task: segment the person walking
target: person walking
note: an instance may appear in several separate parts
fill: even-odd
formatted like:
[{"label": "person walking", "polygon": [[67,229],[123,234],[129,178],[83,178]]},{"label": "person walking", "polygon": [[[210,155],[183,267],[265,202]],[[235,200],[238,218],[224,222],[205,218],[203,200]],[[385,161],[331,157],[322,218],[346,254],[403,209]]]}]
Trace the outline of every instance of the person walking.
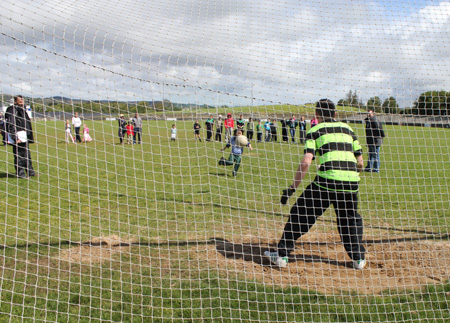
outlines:
[{"label": "person walking", "polygon": [[82,140],[80,134],[80,128],[82,124],[82,122],[78,115],[78,113],[77,111],[72,119],[72,124],[74,128],[76,140],[76,143],[80,142],[81,144]]},{"label": "person walking", "polygon": [[367,172],[372,172],[379,173],[380,169],[380,150],[385,134],[381,123],[376,119],[374,111],[371,108],[368,112],[368,116],[365,120],[366,143],[368,147],[368,162],[366,168],[363,170]]},{"label": "person walking", "polygon": [[295,242],[303,235],[307,233],[321,215],[332,205],[337,216],[337,224],[343,245],[348,255],[353,261],[353,268],[362,270],[366,264],[365,255],[365,249],[362,243],[363,237],[363,219],[357,211],[358,203],[359,174],[364,166],[361,146],[352,128],[343,122],[338,122],[334,119],[336,110],[333,102],[327,99],[322,99],[316,103],[316,114],[319,124],[307,133],[303,158],[297,169],[294,179],[293,184],[283,191],[280,203],[285,205],[291,195],[293,195],[307,173],[312,161],[316,156],[319,161],[318,173],[313,181],[305,189],[292,208],[276,251],[267,251],[263,254],[270,259],[271,264],[281,267],[287,267],[290,253],[294,250]]},{"label": "person walking", "polygon": [[6,125],[6,129],[8,137],[8,143],[12,145],[13,149],[15,173],[18,178],[27,178],[27,176],[36,176],[36,172],[33,168],[29,144],[34,143],[34,138],[32,128],[32,124],[24,105],[24,98],[20,95],[14,96],[14,104],[8,107],[5,114]]}]

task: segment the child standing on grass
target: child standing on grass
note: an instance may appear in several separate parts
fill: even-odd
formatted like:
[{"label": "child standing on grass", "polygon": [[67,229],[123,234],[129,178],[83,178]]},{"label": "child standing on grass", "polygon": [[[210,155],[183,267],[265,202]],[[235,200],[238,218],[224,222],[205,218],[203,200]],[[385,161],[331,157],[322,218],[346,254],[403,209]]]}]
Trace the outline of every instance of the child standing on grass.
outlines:
[{"label": "child standing on grass", "polygon": [[[231,146],[232,148],[231,152],[227,161],[223,156],[219,161],[219,165],[223,165],[228,166],[234,165],[232,175],[235,176],[237,175],[237,172],[240,166],[241,161],[241,157],[243,153],[245,147],[241,147],[236,144],[236,140],[237,136],[241,136],[243,135],[241,130],[237,128],[234,132],[234,136],[231,137],[229,141],[224,148],[220,150],[223,151],[227,148]],[[250,143],[248,143],[247,146],[250,150],[253,150]]]},{"label": "child standing on grass", "polygon": [[134,128],[132,122],[133,121],[129,121],[126,127],[127,133],[127,144],[131,144],[133,142],[134,132]]},{"label": "child standing on grass", "polygon": [[90,131],[86,124],[84,124],[83,127],[83,142],[88,142],[92,141],[92,139],[89,133]]},{"label": "child standing on grass", "polygon": [[[72,135],[71,134],[71,125],[69,121],[70,120],[66,120],[65,129],[65,141],[68,143],[72,142],[73,143],[74,143],[74,139]],[[70,142],[69,140],[70,138]]]},{"label": "child standing on grass", "polygon": [[261,123],[261,120],[258,120],[258,123],[256,127],[257,135],[257,142],[262,142],[263,127]]},{"label": "child standing on grass", "polygon": [[171,130],[171,141],[176,141],[176,137],[177,131],[176,126],[177,125],[173,124]]},{"label": "child standing on grass", "polygon": [[193,127],[194,131],[194,137],[196,141],[197,139],[201,142],[202,140],[201,139],[200,132],[201,126],[198,121],[199,120],[196,120]]}]

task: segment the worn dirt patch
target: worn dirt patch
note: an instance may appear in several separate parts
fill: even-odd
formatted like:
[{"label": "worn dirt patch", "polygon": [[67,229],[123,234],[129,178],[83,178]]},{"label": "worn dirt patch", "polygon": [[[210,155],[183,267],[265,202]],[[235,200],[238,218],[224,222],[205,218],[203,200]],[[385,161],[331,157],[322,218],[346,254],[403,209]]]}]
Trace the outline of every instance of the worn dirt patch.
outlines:
[{"label": "worn dirt patch", "polygon": [[60,253],[60,259],[74,263],[95,264],[105,261],[111,261],[115,254],[129,251],[129,247],[137,240],[131,239],[121,238],[117,236],[113,235],[108,237],[101,237],[95,238],[89,241],[82,242],[68,249],[64,250]]},{"label": "worn dirt patch", "polygon": [[204,260],[209,266],[221,271],[226,271],[228,276],[233,275],[244,275],[249,279],[272,285],[287,287],[300,287],[306,289],[315,290],[327,294],[337,294],[355,292],[362,294],[381,294],[385,289],[406,290],[418,289],[428,284],[439,284],[447,282],[450,276],[450,242],[435,242],[427,236],[382,236],[365,236],[366,257],[368,264],[364,270],[355,270],[343,247],[338,234],[328,233],[309,233],[301,238],[297,244],[296,249],[289,259],[289,267],[280,269],[272,266],[267,258],[263,256],[264,251],[275,248],[277,241],[272,241],[247,237],[238,242],[229,241],[217,238],[212,240],[212,244],[205,246],[206,250],[202,251],[197,249],[197,257]]},{"label": "worn dirt patch", "polygon": [[[343,247],[338,234],[327,232],[310,232],[302,237],[298,242],[295,250],[289,259],[289,266],[282,269],[272,266],[267,258],[263,256],[264,251],[275,248],[278,240],[251,236],[232,236],[236,241],[213,237],[208,243],[194,244],[186,250],[171,249],[167,259],[166,269],[171,272],[180,268],[172,268],[173,260],[189,263],[190,271],[210,269],[219,271],[225,276],[242,280],[243,274],[247,279],[258,281],[265,284],[283,287],[298,287],[331,295],[353,293],[376,295],[386,290],[417,290],[428,284],[442,284],[448,282],[450,275],[450,244],[448,237],[425,234],[395,235],[381,235],[375,231],[365,235],[366,258],[369,262],[364,270],[355,270]],[[131,257],[140,255],[130,253],[130,246],[138,242],[134,239],[126,239],[115,236],[97,238],[79,244],[61,252],[60,259],[74,263],[94,264],[112,260],[117,253],[129,253]],[[268,237],[266,229],[262,237]],[[187,251],[190,260],[185,259]]]}]

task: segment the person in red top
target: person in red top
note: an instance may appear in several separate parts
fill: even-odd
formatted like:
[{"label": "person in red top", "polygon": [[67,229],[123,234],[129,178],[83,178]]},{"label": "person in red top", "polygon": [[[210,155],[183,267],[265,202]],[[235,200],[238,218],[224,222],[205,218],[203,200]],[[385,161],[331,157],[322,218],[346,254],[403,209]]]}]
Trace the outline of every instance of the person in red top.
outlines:
[{"label": "person in red top", "polygon": [[127,144],[131,144],[133,139],[134,133],[134,129],[131,119],[126,126],[127,134]]},{"label": "person in red top", "polygon": [[231,113],[228,113],[227,117],[224,122],[225,130],[225,142],[229,142],[227,141],[233,136],[234,124],[234,120],[232,117]]}]

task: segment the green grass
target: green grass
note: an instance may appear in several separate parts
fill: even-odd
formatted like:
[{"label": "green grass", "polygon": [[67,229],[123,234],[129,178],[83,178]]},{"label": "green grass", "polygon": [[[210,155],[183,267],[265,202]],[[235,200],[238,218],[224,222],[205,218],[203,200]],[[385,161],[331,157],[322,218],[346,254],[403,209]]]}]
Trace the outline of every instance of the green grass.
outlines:
[{"label": "green grass", "polygon": [[[14,172],[11,148],[1,148],[0,179],[0,243],[3,247],[0,254],[1,274],[0,321],[18,321],[33,318],[44,321],[171,321],[212,321],[213,316],[222,321],[320,321],[324,322],[377,321],[422,321],[427,319],[444,322],[450,320],[448,295],[450,284],[426,286],[420,290],[399,292],[377,296],[346,295],[328,296],[294,287],[282,289],[240,277],[227,277],[221,272],[206,268],[190,257],[191,246],[208,244],[211,237],[226,239],[243,235],[258,236],[255,227],[277,225],[280,233],[290,206],[279,206],[279,194],[291,181],[303,152],[301,144],[256,143],[252,152],[246,151],[238,177],[231,177],[231,169],[217,168],[217,160],[230,152],[220,153],[221,143],[194,142],[191,123],[177,122],[179,140],[170,143],[169,129],[173,121],[155,121],[144,124],[143,145],[118,145],[116,122],[88,122],[94,141],[87,144],[64,144],[63,122],[39,122],[35,124],[37,144],[32,145],[33,164],[40,177],[20,180],[5,175]],[[386,126],[387,137],[382,148],[382,171],[379,175],[362,173],[360,196],[360,210],[367,225],[384,226],[401,233],[428,232],[438,236],[450,233],[449,209],[450,131],[431,128]],[[71,247],[72,243],[110,235],[138,238],[138,243],[132,246],[130,252],[117,255],[101,263],[92,264],[74,263],[60,260],[59,253]],[[364,125],[352,125],[364,145]],[[305,179],[304,186],[313,178],[315,171],[314,166]]]}]

